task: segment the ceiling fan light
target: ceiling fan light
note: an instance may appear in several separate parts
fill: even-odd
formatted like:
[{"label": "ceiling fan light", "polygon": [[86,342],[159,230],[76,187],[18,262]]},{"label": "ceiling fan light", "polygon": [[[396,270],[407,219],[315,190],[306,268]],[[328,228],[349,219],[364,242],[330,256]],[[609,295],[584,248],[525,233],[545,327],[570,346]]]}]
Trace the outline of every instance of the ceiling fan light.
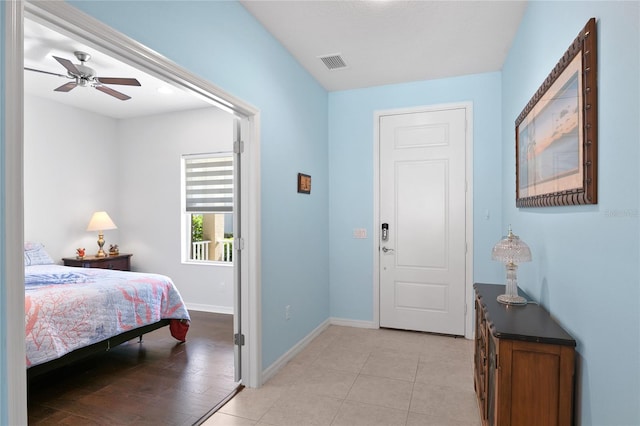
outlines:
[{"label": "ceiling fan light", "polygon": [[83,77],[91,78],[95,77],[96,74],[95,70],[87,66],[80,64],[75,65],[75,66]]},{"label": "ceiling fan light", "polygon": [[73,81],[54,89],[57,92],[68,92],[78,86],[83,87],[92,87],[106,94],[121,100],[126,100],[131,99],[131,97],[106,86],[103,84],[109,84],[133,86],[141,86],[140,82],[134,78],[124,78],[110,77],[98,78],[94,69],[83,64],[89,60],[91,56],[85,52],[76,51],[75,54],[81,64],[74,64],[69,60],[61,57],[53,56],[54,59],[67,70],[67,76],[60,74],[50,72],[26,67],[23,69],[37,72],[54,75],[61,77],[67,77]]}]

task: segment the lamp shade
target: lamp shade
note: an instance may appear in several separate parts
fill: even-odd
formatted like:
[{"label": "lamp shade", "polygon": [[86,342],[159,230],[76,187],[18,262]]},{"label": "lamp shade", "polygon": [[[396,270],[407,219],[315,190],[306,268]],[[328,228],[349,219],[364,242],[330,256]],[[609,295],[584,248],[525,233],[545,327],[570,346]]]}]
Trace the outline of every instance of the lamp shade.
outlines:
[{"label": "lamp shade", "polygon": [[522,241],[518,236],[512,233],[511,228],[509,228],[509,232],[507,236],[503,237],[498,243],[496,243],[492,250],[492,259],[502,262],[506,264],[513,263],[517,264],[524,262],[528,262],[532,260],[531,251],[527,244]]},{"label": "lamp shade", "polygon": [[117,229],[116,225],[105,211],[100,211],[93,214],[86,230],[89,231],[102,231],[106,230]]}]

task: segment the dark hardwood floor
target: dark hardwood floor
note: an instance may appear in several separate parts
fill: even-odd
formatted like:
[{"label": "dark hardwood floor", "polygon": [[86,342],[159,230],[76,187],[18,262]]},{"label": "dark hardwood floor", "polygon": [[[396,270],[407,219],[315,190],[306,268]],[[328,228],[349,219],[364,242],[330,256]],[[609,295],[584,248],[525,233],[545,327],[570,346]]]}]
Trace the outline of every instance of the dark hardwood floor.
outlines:
[{"label": "dark hardwood floor", "polygon": [[192,321],[186,342],[181,344],[171,336],[168,327],[161,328],[143,336],[143,342],[134,339],[106,352],[33,379],[28,385],[28,424],[103,425],[194,425],[235,391],[233,349],[233,316],[229,315],[190,311]]}]

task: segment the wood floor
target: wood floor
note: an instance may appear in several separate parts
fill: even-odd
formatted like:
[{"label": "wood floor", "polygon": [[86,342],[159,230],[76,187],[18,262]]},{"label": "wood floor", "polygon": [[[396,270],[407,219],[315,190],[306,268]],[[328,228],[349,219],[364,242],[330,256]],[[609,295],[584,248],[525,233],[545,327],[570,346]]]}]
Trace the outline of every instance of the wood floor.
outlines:
[{"label": "wood floor", "polygon": [[143,336],[142,345],[136,339],[68,367],[35,378],[28,386],[28,424],[41,425],[61,424],[70,425],[195,425],[217,405],[235,391],[233,351],[233,317],[229,315],[191,311],[191,326],[185,343],[181,344],[171,337],[168,326]]}]

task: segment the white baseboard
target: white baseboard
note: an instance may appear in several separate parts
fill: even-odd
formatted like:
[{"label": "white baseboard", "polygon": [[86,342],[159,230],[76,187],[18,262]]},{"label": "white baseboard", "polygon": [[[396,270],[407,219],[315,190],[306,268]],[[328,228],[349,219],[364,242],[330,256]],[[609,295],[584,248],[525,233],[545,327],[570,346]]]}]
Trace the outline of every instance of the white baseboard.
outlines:
[{"label": "white baseboard", "polygon": [[311,341],[325,330],[331,324],[329,319],[327,319],[318,326],[310,333],[302,339],[288,351],[284,354],[268,367],[262,371],[262,378],[261,383],[264,384],[289,362],[292,359],[306,347]]},{"label": "white baseboard", "polygon": [[220,306],[203,304],[185,303],[188,310],[201,311],[206,312],[226,314],[234,314],[234,311],[232,307]]},{"label": "white baseboard", "polygon": [[345,326],[359,328],[363,328],[376,329],[380,327],[372,321],[368,321],[347,319],[341,318],[331,317],[329,320],[331,325]]}]

